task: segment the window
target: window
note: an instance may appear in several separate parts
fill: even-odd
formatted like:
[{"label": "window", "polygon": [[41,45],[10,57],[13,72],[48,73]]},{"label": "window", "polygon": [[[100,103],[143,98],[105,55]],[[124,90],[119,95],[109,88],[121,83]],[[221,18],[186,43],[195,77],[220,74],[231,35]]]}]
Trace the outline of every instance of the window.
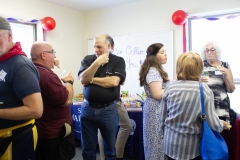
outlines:
[{"label": "window", "polygon": [[27,55],[30,59],[30,50],[33,42],[36,41],[36,25],[34,24],[16,23],[10,22],[11,28],[12,28],[13,36],[13,41],[16,42],[20,42],[22,47],[22,49]]},{"label": "window", "polygon": [[234,84],[235,82],[236,89],[233,93],[229,94],[230,99],[231,103],[231,107],[237,112],[240,113],[240,107],[237,97],[240,93],[240,72],[238,71],[239,65],[239,61],[237,57],[239,57],[239,42],[238,37],[240,37],[240,32],[239,28],[240,24],[240,13],[240,12],[231,13],[225,14],[202,16],[189,16],[188,23],[189,46],[189,50],[194,51],[200,53],[202,45],[207,41],[212,40],[218,42],[222,50],[222,55],[221,60],[228,62],[231,67],[234,79]]},{"label": "window", "polygon": [[236,89],[235,90],[233,93],[228,94],[230,99],[231,107],[233,109],[238,113],[240,113],[240,109],[239,98],[238,100],[240,93],[240,85],[239,84],[235,84]]}]

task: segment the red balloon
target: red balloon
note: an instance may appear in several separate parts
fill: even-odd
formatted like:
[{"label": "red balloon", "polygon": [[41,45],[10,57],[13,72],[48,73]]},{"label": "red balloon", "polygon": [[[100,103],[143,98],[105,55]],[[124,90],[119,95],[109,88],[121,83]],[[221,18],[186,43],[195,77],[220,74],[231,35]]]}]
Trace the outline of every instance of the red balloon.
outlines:
[{"label": "red balloon", "polygon": [[174,24],[179,25],[181,25],[185,23],[187,19],[187,15],[185,11],[181,10],[178,10],[174,12],[172,16],[172,20]]},{"label": "red balloon", "polygon": [[46,17],[41,20],[42,26],[43,29],[48,30],[53,30],[55,28],[56,24],[55,20],[53,18],[49,17]]}]

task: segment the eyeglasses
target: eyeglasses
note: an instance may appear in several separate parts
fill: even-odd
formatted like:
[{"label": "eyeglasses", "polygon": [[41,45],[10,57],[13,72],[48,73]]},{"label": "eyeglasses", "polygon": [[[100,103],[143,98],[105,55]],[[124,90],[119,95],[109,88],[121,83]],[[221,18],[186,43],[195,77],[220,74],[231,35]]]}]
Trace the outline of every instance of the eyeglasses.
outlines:
[{"label": "eyeglasses", "polygon": [[211,52],[211,53],[215,51],[217,49],[213,48],[211,49],[205,49],[205,53]]},{"label": "eyeglasses", "polygon": [[42,52],[50,53],[54,55],[56,54],[56,51],[52,50],[53,51],[44,51]]}]

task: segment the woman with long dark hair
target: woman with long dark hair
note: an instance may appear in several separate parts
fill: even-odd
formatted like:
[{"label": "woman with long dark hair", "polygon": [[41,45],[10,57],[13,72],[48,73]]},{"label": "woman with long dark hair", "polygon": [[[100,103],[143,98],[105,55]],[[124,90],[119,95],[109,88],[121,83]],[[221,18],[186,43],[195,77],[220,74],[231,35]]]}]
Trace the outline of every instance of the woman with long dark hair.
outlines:
[{"label": "woman with long dark hair", "polygon": [[144,104],[143,109],[143,134],[144,148],[145,160],[160,160],[164,159],[163,142],[163,134],[160,130],[159,125],[159,114],[161,109],[160,107],[160,103],[167,83],[169,82],[168,75],[161,66],[167,62],[167,55],[165,50],[163,44],[159,43],[155,43],[150,45],[147,50],[147,54],[146,58],[143,63],[139,74],[140,86],[143,86],[147,97]]}]

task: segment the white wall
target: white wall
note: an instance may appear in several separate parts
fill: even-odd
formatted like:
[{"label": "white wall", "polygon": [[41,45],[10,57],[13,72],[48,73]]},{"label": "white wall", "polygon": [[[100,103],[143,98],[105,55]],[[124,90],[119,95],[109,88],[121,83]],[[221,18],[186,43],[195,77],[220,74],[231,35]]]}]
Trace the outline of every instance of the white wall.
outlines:
[{"label": "white wall", "polygon": [[177,10],[181,9],[191,14],[221,10],[236,8],[240,8],[240,0],[145,0],[141,1],[109,8],[101,9],[93,11],[85,12],[85,26],[86,30],[85,39],[92,38],[96,33],[100,33],[104,32],[109,34],[113,36],[118,35],[130,34],[137,33],[142,33],[158,31],[167,30],[171,29],[174,30],[174,56],[175,54],[174,63],[183,50],[182,37],[182,26],[178,26],[174,24],[171,19],[172,14]]},{"label": "white wall", "polygon": [[[83,49],[84,43],[84,15],[82,12],[75,10],[63,7],[42,1],[38,0],[1,0],[0,10],[1,12],[0,14],[6,15],[12,17],[17,17],[27,19],[37,19],[39,20],[47,16],[54,18],[56,22],[56,26],[54,30],[50,31],[47,31],[47,42],[49,42],[57,52],[56,56],[59,60],[61,69],[54,68],[54,72],[56,73],[61,77],[62,69],[72,70],[72,74],[74,77],[75,81],[74,85],[74,89],[75,95],[81,93],[82,93],[82,86],[79,81],[77,77],[77,73],[79,69],[81,61],[84,55]],[[63,38],[60,38],[60,35],[63,35]],[[29,50],[24,52],[30,52]]]}]

